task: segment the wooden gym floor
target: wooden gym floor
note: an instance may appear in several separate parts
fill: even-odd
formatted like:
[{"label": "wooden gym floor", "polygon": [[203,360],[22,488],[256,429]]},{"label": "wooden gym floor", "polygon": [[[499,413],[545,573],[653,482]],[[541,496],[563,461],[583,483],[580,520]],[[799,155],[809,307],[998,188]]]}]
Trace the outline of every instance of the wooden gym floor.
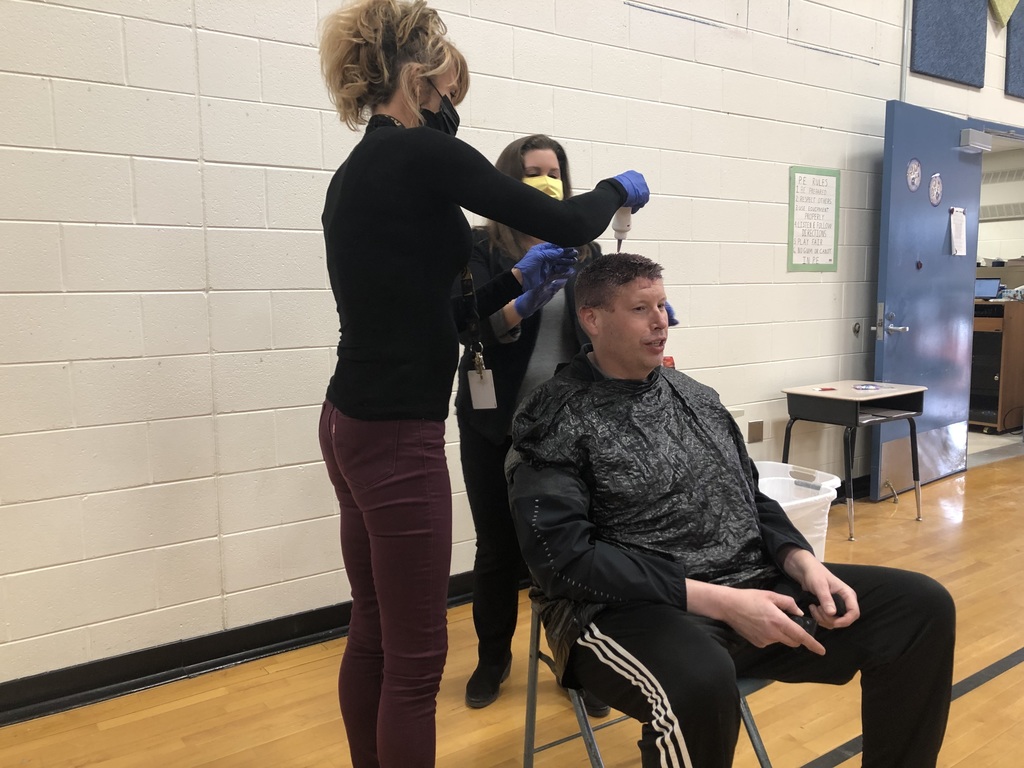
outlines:
[{"label": "wooden gym floor", "polygon": [[[903,494],[899,504],[857,502],[857,542],[846,541],[845,504],[831,508],[827,560],[891,565],[924,571],[946,584],[958,605],[958,641],[954,679],[959,684],[939,765],[949,768],[1015,768],[1023,763],[1020,744],[1024,727],[1024,629],[1024,455],[988,464],[924,487],[924,522],[915,522],[913,493]],[[184,768],[341,768],[350,765],[335,695],[336,671],[346,643],[343,638],[71,711],[0,729],[0,764],[6,768],[69,768],[78,766]],[[521,765],[524,706],[526,638],[530,611],[523,595],[512,674],[494,706],[470,711],[463,705],[464,684],[475,663],[475,642],[468,605],[449,611],[450,655],[438,703],[438,766],[508,768]],[[834,751],[859,735],[859,689],[855,682],[843,687],[774,684],[748,699],[775,767],[860,765],[859,754],[844,760]],[[567,735],[576,726],[567,699],[557,691],[550,675],[542,668],[538,733],[541,742]],[[629,720],[598,732],[598,740],[608,766],[638,767],[637,724]],[[538,755],[537,768],[588,765],[578,739]],[[736,767],[756,766],[749,743],[741,730]]]}]

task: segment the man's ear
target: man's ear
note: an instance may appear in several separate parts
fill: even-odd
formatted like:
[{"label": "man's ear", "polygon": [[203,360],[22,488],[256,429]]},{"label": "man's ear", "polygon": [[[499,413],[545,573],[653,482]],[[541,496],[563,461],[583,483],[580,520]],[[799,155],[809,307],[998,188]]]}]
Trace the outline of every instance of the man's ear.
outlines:
[{"label": "man's ear", "polygon": [[599,329],[599,314],[596,307],[581,307],[578,311],[578,317],[582,328],[589,338],[593,339]]}]

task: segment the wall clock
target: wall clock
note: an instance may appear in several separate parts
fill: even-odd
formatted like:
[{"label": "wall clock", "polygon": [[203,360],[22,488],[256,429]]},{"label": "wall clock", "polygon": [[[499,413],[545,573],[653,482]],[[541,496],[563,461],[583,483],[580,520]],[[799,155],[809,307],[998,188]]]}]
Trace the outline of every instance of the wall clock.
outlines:
[{"label": "wall clock", "polygon": [[933,206],[938,206],[941,201],[943,188],[942,182],[940,174],[936,173],[931,177],[929,185],[929,200]]},{"label": "wall clock", "polygon": [[916,158],[912,158],[907,165],[906,170],[906,180],[908,188],[911,192],[915,192],[920,186],[922,173],[920,161]]}]

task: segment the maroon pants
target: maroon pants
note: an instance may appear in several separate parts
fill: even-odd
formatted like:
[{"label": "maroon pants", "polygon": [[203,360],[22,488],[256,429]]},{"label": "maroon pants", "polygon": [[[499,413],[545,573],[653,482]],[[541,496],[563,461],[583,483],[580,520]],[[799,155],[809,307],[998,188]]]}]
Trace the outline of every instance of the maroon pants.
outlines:
[{"label": "maroon pants", "polygon": [[420,420],[368,421],[349,418],[325,401],[319,427],[321,449],[340,504],[342,552],[352,597],[351,621],[339,677],[339,697],[354,768],[416,768],[434,765],[436,746],[435,722],[436,700],[447,652],[446,605],[452,543],[451,489],[444,449],[444,422]]}]

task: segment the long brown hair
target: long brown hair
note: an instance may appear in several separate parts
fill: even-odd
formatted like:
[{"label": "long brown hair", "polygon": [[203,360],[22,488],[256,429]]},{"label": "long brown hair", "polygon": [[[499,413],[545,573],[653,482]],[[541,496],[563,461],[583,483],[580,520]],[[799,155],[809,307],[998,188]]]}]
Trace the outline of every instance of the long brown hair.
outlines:
[{"label": "long brown hair", "polygon": [[398,91],[413,118],[422,122],[418,99],[418,87],[422,77],[429,79],[455,70],[457,78],[452,102],[457,105],[465,96],[469,85],[469,73],[465,58],[446,37],[446,26],[435,10],[429,8],[424,0],[361,0],[334,11],[322,20],[320,40],[321,71],[331,99],[342,121],[352,130],[367,121],[369,112],[374,106],[385,103]]},{"label": "long brown hair", "polygon": [[[525,174],[524,156],[527,152],[538,149],[548,149],[554,152],[558,161],[563,189],[563,200],[572,197],[571,178],[567,156],[561,144],[554,139],[544,134],[535,134],[511,142],[500,154],[495,163],[495,167],[505,175],[521,180]],[[497,221],[489,220],[485,226],[487,231],[492,251],[496,248],[518,261],[525,253],[527,249],[526,242],[529,236]],[[589,244],[578,248],[580,252],[579,260],[583,261],[590,253]]]}]

